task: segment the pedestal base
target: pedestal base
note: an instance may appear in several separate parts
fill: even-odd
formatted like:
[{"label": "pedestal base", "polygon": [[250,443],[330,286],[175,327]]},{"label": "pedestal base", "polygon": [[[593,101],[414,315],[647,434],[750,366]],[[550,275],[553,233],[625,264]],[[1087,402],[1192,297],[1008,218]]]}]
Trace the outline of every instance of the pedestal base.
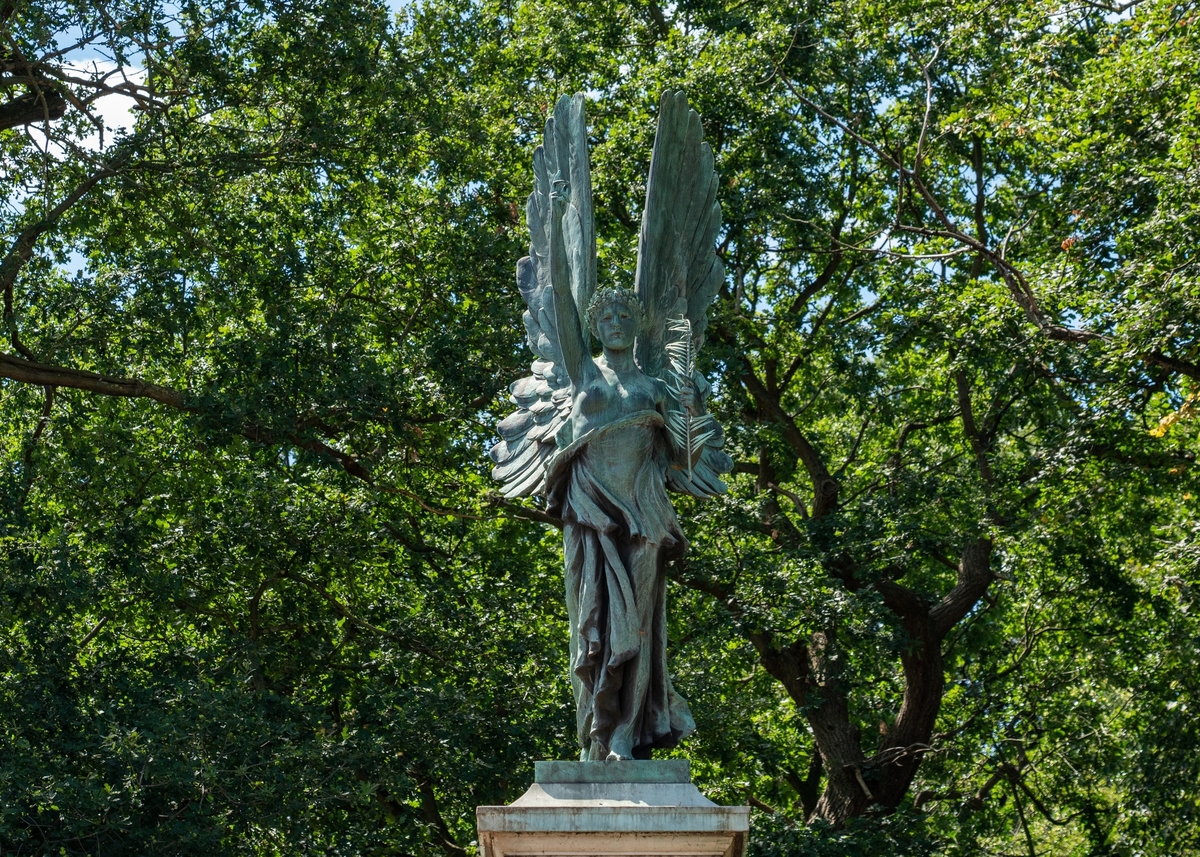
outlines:
[{"label": "pedestal base", "polygon": [[721,807],[706,799],[691,782],[689,763],[685,760],[658,761],[578,762],[535,762],[535,782],[523,796],[507,807],[477,807],[480,857],[515,857],[534,854],[557,857],[599,857],[603,855],[638,855],[642,857],[740,857],[744,856],[749,820],[749,807]]}]

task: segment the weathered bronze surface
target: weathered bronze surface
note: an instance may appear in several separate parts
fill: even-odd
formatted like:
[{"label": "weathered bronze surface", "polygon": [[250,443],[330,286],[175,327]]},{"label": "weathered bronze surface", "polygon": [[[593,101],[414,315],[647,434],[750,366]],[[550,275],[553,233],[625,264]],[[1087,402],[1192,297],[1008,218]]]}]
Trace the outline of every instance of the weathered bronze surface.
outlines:
[{"label": "weathered bronze surface", "polygon": [[721,219],[712,151],[704,141],[700,119],[680,91],[663,95],[640,234],[634,289],[599,288],[583,95],[560,98],[534,157],[535,188],[526,205],[532,248],[516,267],[529,346],[536,356],[531,374],[510,387],[517,410],[498,425],[501,441],[490,451],[506,497],[544,495],[550,512],[563,520],[566,597],[570,621],[571,672],[582,761],[649,758],[652,748],[671,748],[695,728],[686,702],[671,686],[666,657],[665,564],[684,555],[687,543],[667,494],[668,489],[706,498],[726,490],[719,477],[733,466],[721,448],[724,432],[704,408],[709,386],[694,366],[707,324],[706,313],[725,275],[714,246]]}]

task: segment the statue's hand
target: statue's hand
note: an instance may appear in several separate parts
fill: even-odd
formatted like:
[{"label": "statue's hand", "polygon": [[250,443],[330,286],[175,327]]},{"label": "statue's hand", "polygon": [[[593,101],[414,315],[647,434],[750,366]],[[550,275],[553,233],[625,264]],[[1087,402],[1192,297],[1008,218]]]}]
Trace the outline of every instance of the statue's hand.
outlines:
[{"label": "statue's hand", "polygon": [[698,416],[700,412],[694,391],[690,384],[680,390],[679,401],[682,408],[691,416]]}]

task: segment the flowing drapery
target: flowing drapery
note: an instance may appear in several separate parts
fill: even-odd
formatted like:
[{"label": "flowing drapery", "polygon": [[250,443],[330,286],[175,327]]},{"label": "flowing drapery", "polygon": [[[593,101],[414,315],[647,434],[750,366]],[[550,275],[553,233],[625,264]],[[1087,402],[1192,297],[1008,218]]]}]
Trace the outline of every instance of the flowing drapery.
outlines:
[{"label": "flowing drapery", "polygon": [[687,545],[665,488],[666,450],[662,416],[648,410],[597,428],[559,452],[549,466],[547,482],[551,511],[563,519],[566,597],[570,622],[571,679],[577,705],[577,729],[584,759],[605,759],[610,751],[646,758],[652,748],[672,748],[695,728],[686,701],[673,690],[666,665],[665,563],[683,555]]}]

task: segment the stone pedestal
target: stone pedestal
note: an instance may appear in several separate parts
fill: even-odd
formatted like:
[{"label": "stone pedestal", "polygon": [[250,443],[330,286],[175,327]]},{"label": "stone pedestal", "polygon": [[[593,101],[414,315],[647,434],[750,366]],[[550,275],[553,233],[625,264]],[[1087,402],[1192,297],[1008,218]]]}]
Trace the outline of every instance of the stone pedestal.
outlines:
[{"label": "stone pedestal", "polygon": [[749,807],[721,807],[704,797],[692,783],[687,760],[579,762],[535,762],[535,781],[528,791],[510,806],[476,808],[480,857],[515,857],[534,854],[557,857],[600,857],[604,855],[637,855],[647,857],[743,857],[748,833]]}]

